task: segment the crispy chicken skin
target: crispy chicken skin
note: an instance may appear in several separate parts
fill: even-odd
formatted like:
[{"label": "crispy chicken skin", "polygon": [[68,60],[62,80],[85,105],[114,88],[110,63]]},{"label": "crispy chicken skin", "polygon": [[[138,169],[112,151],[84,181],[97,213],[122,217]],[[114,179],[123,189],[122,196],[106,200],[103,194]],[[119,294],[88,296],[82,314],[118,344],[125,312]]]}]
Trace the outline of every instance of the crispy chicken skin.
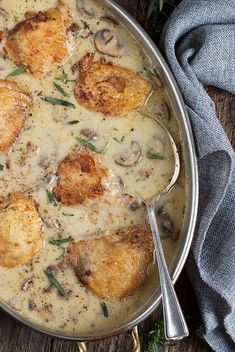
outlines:
[{"label": "crispy chicken skin", "polygon": [[44,12],[34,13],[26,13],[26,20],[19,23],[10,31],[4,34],[2,43],[10,59],[14,61],[18,67],[23,64],[26,64],[30,72],[37,77],[44,77],[51,73],[66,62],[70,55],[69,44],[67,30],[72,23],[72,15],[70,9],[60,1],[57,7]]},{"label": "crispy chicken skin", "polygon": [[76,84],[75,91],[76,98],[81,105],[88,109],[108,115],[117,116],[128,112],[144,105],[152,89],[150,82],[143,78],[137,73],[126,68],[108,63],[104,59],[94,62],[94,53],[87,53],[73,68],[73,72],[78,68],[79,74]]},{"label": "crispy chicken skin", "polygon": [[81,148],[77,148],[72,151],[60,164],[57,171],[58,179],[57,185],[53,188],[53,192],[57,199],[63,204],[72,206],[81,204],[90,199],[97,199],[104,195],[105,191],[102,185],[102,178],[107,176],[107,170],[101,166],[97,156],[85,149]]},{"label": "crispy chicken skin", "polygon": [[32,199],[22,193],[15,193],[6,198],[1,201],[0,206],[0,266],[10,268],[27,263],[33,259],[37,255],[43,244],[43,240],[42,225],[40,217],[39,217],[35,203]]},{"label": "crispy chicken skin", "polygon": [[72,242],[69,247],[69,257],[72,265],[79,280],[88,287],[99,297],[103,299],[115,299],[122,298],[133,293],[139,287],[146,277],[148,266],[153,259],[153,248],[152,237],[147,228],[136,226],[130,227],[111,232],[107,235],[88,240],[76,242]]},{"label": "crispy chicken skin", "polygon": [[31,97],[20,89],[17,83],[13,81],[7,80],[0,80],[0,141],[1,139],[0,148],[0,152],[3,152],[9,148],[14,142],[20,133],[24,125],[25,120],[27,116],[27,109],[31,103]]}]

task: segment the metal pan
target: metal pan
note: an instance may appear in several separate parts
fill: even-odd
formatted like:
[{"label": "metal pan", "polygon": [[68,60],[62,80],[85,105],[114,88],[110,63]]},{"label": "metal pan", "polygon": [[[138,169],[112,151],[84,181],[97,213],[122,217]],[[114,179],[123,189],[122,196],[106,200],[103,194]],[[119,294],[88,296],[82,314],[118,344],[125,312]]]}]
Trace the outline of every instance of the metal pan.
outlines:
[{"label": "metal pan", "polygon": [[[184,223],[179,240],[177,251],[171,266],[170,271],[173,282],[175,283],[185,263],[191,244],[196,220],[198,201],[198,180],[196,156],[192,132],[184,103],[177,85],[171,72],[158,49],[150,38],[144,31],[142,27],[123,9],[111,0],[99,0],[98,2],[109,10],[117,20],[121,22],[139,43],[156,68],[170,98],[172,106],[177,117],[178,124],[182,138],[182,145],[184,153],[184,160],[186,176],[186,194],[187,194]],[[161,293],[159,288],[147,303],[143,305],[134,316],[131,317],[123,326],[119,327],[110,326],[108,330],[96,335],[83,336],[78,334],[74,335],[65,334],[39,326],[30,322],[26,319],[20,316],[8,306],[0,302],[0,307],[18,320],[34,329],[42,332],[51,336],[72,340],[83,341],[88,341],[101,339],[115,335],[132,329],[145,319],[159,306],[161,298]],[[134,348],[135,352],[140,351],[137,328],[133,330]],[[78,344],[81,352],[86,351],[86,345],[82,342]]]}]

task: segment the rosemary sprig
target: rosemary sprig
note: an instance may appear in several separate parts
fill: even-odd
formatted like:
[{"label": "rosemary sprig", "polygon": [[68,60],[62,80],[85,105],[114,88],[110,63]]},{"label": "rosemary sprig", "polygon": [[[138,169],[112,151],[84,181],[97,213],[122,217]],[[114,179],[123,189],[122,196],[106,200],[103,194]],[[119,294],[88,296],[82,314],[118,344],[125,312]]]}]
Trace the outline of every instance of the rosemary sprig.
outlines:
[{"label": "rosemary sprig", "polygon": [[154,329],[149,332],[149,339],[148,348],[146,352],[159,352],[162,350],[161,347],[162,345],[172,346],[177,344],[177,341],[167,341],[165,338],[164,329],[164,325],[163,321],[159,322],[161,323],[155,324]]},{"label": "rosemary sprig", "polygon": [[68,77],[68,73],[67,75],[63,69],[62,68],[62,73],[60,77],[57,77],[54,79],[62,82],[66,84],[70,82],[74,82],[77,80],[73,79],[69,79]]},{"label": "rosemary sprig", "polygon": [[68,101],[59,99],[58,98],[50,97],[45,96],[47,97],[42,97],[42,99],[48,103],[52,104],[53,105],[59,105],[74,108],[72,109],[76,109],[76,106],[72,103]]},{"label": "rosemary sprig", "polygon": [[69,237],[55,240],[54,239],[50,240],[49,241],[50,244],[55,245],[60,247],[62,244],[67,243],[72,241],[73,239],[70,235]]},{"label": "rosemary sprig", "polygon": [[105,318],[108,318],[109,314],[108,307],[106,303],[105,302],[101,302],[100,304],[103,314]]},{"label": "rosemary sprig", "polygon": [[51,283],[52,285],[56,287],[59,292],[65,297],[67,297],[67,293],[65,289],[61,283],[60,283],[54,274],[46,270],[44,270],[44,272],[48,279]]},{"label": "rosemary sprig", "polygon": [[10,73],[9,72],[8,77],[18,76],[19,75],[25,72],[27,68],[27,66],[28,65],[24,64],[18,67]]},{"label": "rosemary sprig", "polygon": [[93,144],[89,142],[90,141],[79,137],[77,137],[78,142],[82,145],[88,149],[89,149],[97,154],[104,154],[107,149],[109,145],[109,143],[107,143],[105,147],[101,150],[98,150]]},{"label": "rosemary sprig", "polygon": [[146,157],[150,159],[161,160],[167,160],[167,156],[157,153],[151,150],[148,150],[146,153]]},{"label": "rosemary sprig", "polygon": [[56,198],[52,192],[50,192],[47,188],[46,191],[49,202],[55,206],[58,206],[58,202]]},{"label": "rosemary sprig", "polygon": [[53,83],[54,87],[65,97],[69,97],[70,95],[58,84],[54,82]]}]

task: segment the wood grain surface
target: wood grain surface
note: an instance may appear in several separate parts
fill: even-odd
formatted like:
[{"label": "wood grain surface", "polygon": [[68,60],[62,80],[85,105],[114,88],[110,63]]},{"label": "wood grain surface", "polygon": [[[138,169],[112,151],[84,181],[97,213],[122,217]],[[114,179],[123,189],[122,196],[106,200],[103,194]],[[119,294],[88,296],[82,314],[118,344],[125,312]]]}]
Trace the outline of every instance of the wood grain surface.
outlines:
[{"label": "wood grain surface", "polygon": [[[0,310],[0,352],[79,352],[76,343],[61,340],[49,337],[37,332],[35,332],[14,320],[5,313]],[[201,323],[201,320],[193,290],[186,273],[184,269],[176,285],[176,289],[184,311],[189,317],[190,336],[186,339],[173,346],[165,346],[160,349],[163,352],[208,352],[212,351],[206,344],[197,337],[196,332]],[[235,97],[228,93],[220,91],[217,88],[207,88],[209,94],[215,103],[217,114],[231,142],[235,147]],[[89,352],[131,352],[132,348],[132,341],[130,333],[126,333],[117,337],[102,341],[89,344]],[[136,0],[119,0],[118,2],[135,16],[153,36],[154,31],[154,27],[151,21],[146,21],[146,15],[137,4]],[[161,319],[160,313],[157,313],[145,321],[140,328],[140,336],[142,343],[142,352],[146,349],[148,338],[148,333],[156,320]]]}]

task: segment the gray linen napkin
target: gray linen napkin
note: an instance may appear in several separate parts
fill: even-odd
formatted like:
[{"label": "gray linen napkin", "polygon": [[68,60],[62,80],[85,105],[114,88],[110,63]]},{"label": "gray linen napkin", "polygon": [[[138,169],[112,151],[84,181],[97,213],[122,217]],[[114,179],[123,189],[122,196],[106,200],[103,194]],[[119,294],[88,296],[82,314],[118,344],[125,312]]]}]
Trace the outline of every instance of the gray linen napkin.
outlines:
[{"label": "gray linen napkin", "polygon": [[203,325],[200,330],[201,335],[216,352],[235,352],[235,346],[235,154],[216,116],[213,102],[207,94],[203,86],[210,85],[235,93],[235,0],[183,0],[175,10],[167,22],[162,34],[161,43],[162,49],[167,61],[173,72],[183,95],[191,122],[195,139],[198,159],[200,192],[199,199],[199,211],[196,229],[191,252],[188,261],[188,272],[197,296],[203,321]]}]

